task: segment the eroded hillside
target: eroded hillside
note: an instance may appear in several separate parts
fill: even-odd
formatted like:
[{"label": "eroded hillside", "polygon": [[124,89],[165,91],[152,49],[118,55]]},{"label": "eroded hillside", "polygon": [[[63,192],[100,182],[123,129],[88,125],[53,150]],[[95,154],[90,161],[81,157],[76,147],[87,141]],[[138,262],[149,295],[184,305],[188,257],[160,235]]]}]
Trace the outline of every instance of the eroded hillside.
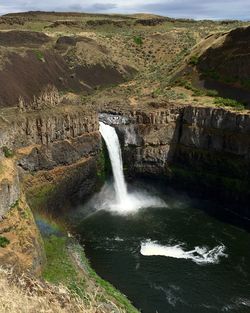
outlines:
[{"label": "eroded hillside", "polygon": [[[237,21],[214,22],[206,21],[178,20],[151,15],[99,15],[91,14],[30,12],[17,14],[8,14],[0,18],[0,62],[1,66],[0,77],[0,107],[16,106],[21,96],[26,102],[31,102],[34,95],[37,96],[49,84],[55,85],[61,93],[77,93],[80,97],[98,93],[98,100],[100,96],[99,89],[108,86],[113,88],[107,92],[109,98],[115,93],[122,102],[125,98],[134,104],[142,99],[161,98],[165,101],[186,102],[196,101],[185,88],[171,86],[170,82],[173,75],[186,60],[196,45],[200,44],[205,54],[218,36],[226,36],[228,31],[248,24]],[[208,46],[206,38],[212,38]],[[132,80],[129,84],[124,82]]]},{"label": "eroded hillside", "polygon": [[[250,59],[249,52],[249,23],[237,21],[205,21],[179,20],[153,15],[105,15],[70,13],[27,12],[18,14],[10,14],[0,17],[0,236],[0,258],[3,265],[11,266],[20,271],[29,271],[35,275],[43,274],[43,278],[54,284],[61,283],[71,290],[65,292],[68,303],[54,303],[57,308],[79,312],[75,305],[85,306],[78,298],[70,298],[76,293],[86,301],[85,293],[98,295],[91,300],[87,309],[103,312],[138,312],[128,300],[110,285],[98,277],[89,266],[82,251],[77,250],[72,235],[45,223],[43,219],[70,209],[73,202],[84,201],[103,185],[108,170],[104,147],[99,130],[100,113],[105,113],[114,123],[122,145],[126,176],[144,175],[182,186],[234,206],[232,211],[243,218],[249,219],[250,213],[248,202],[249,194],[250,127],[249,96]],[[9,279],[9,272],[0,269],[0,288],[4,289]],[[26,299],[25,290],[11,285],[6,293],[16,292]],[[36,221],[46,234],[42,240],[32,212],[36,212]],[[49,296],[45,294],[40,300],[46,312]],[[59,295],[51,285],[35,280],[34,284],[40,284]],[[37,293],[33,293],[31,299],[37,306]]]}]

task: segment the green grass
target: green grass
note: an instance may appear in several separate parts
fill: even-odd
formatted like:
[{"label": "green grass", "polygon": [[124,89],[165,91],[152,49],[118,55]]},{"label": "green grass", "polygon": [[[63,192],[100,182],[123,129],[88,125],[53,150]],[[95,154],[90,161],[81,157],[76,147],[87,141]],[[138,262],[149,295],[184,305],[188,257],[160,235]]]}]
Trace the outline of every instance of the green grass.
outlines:
[{"label": "green grass", "polygon": [[214,100],[214,103],[219,106],[226,107],[231,107],[236,109],[243,110],[245,107],[243,103],[242,105],[242,103],[235,100],[226,98],[218,97]]},{"label": "green grass", "polygon": [[65,237],[60,237],[53,235],[44,238],[44,245],[46,254],[47,262],[46,268],[43,272],[43,278],[52,283],[57,284],[61,283],[68,287],[71,291],[77,294],[81,297],[85,296],[84,295],[85,283],[83,279],[79,277],[75,267],[71,260],[67,251],[67,243],[68,239]]},{"label": "green grass", "polygon": [[16,200],[11,206],[11,208],[15,208],[19,206],[19,200]]},{"label": "green grass", "polygon": [[54,185],[50,184],[45,184],[45,185],[33,188],[28,193],[28,199],[32,208],[35,209],[42,209],[46,204],[49,198],[55,191],[56,187]]},{"label": "green grass", "polygon": [[10,149],[8,147],[4,146],[3,148],[2,146],[2,150],[4,154],[4,155],[6,158],[10,158],[14,156],[14,152]]},{"label": "green grass", "polygon": [[218,95],[218,91],[214,90],[207,90],[206,93],[207,96],[212,97],[217,97]]},{"label": "green grass", "polygon": [[45,60],[43,53],[40,51],[39,50],[35,51],[35,53],[36,57],[39,61],[44,62]]},{"label": "green grass", "polygon": [[140,36],[134,36],[133,38],[134,42],[138,45],[142,45],[143,43],[142,37]]},{"label": "green grass", "polygon": [[[103,288],[108,296],[110,296],[116,300],[119,306],[123,307],[128,313],[139,313],[132,305],[129,300],[109,283],[99,277],[91,267],[82,247],[71,239],[64,236],[59,237],[54,235],[44,237],[44,245],[47,259],[47,263],[42,275],[44,279],[54,284],[62,284],[68,287],[69,290],[83,298],[85,297],[86,281],[78,274],[78,270],[70,258],[67,247],[70,243],[71,248],[79,255],[80,259],[90,278],[95,280],[96,283]],[[100,300],[108,301],[104,294],[100,293]]]},{"label": "green grass", "polygon": [[6,237],[0,236],[0,247],[5,248],[10,242]]},{"label": "green grass", "polygon": [[83,249],[80,245],[76,245],[75,248],[77,252],[81,259],[81,261],[87,268],[87,270],[90,276],[96,281],[98,285],[102,286],[109,296],[110,296],[117,300],[117,302],[123,306],[127,313],[138,313],[138,311],[130,302],[125,295],[124,295],[120,292],[108,282],[97,275],[97,274],[92,268],[85,254]]},{"label": "green grass", "polygon": [[189,61],[189,64],[194,66],[198,64],[199,58],[199,57],[194,55],[193,57],[192,55]]}]

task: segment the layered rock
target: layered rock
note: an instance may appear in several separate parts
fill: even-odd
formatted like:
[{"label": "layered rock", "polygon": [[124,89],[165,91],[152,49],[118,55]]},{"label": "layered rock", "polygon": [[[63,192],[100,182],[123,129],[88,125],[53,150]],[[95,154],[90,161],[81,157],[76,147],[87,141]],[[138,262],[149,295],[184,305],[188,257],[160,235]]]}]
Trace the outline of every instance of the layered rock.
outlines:
[{"label": "layered rock", "polygon": [[[18,198],[18,187],[25,182],[24,186],[27,194],[31,196],[32,204],[39,204],[39,209],[43,206],[45,208],[56,209],[63,206],[62,204],[69,204],[69,199],[79,199],[93,192],[98,185],[100,166],[101,138],[99,132],[98,115],[94,112],[90,110],[85,110],[83,107],[72,106],[60,107],[38,112],[31,112],[17,115],[9,114],[2,123],[2,131],[0,135],[0,146],[7,151],[12,151],[15,157],[7,158],[3,153],[1,157],[2,162],[12,162],[11,168],[14,170],[17,166],[21,183],[16,175],[16,184],[14,184],[14,178],[9,180],[9,186],[5,180],[1,179],[3,197],[6,201],[1,201],[1,214],[4,214]],[[10,169],[6,172],[11,173]]]},{"label": "layered rock", "polygon": [[11,159],[6,159],[1,162],[0,163],[0,200],[1,198],[0,205],[0,220],[4,214],[13,206],[16,204],[20,196],[20,186],[18,174],[16,170],[15,169],[14,163]]},{"label": "layered rock", "polygon": [[123,151],[125,164],[128,174],[136,175],[140,174],[160,177],[164,177],[189,189],[196,190],[203,194],[213,195],[222,201],[238,204],[234,208],[237,213],[246,217],[250,216],[248,201],[250,194],[250,115],[246,113],[239,113],[218,108],[188,106],[171,108],[166,110],[140,111],[121,113],[122,118],[109,118],[110,123],[116,127],[124,147]]}]

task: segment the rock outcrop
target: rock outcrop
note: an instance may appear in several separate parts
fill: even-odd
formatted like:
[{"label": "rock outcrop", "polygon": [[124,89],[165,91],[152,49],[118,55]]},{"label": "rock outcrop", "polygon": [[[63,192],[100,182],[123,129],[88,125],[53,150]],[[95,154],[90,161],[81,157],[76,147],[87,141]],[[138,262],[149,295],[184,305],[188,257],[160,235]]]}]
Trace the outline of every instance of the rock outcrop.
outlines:
[{"label": "rock outcrop", "polygon": [[15,168],[14,162],[11,160],[6,158],[0,162],[0,200],[1,198],[0,205],[0,219],[10,208],[16,204],[20,196],[20,184],[18,174]]},{"label": "rock outcrop", "polygon": [[[76,106],[72,107],[66,106],[38,112],[31,112],[16,116],[12,114],[7,115],[2,123],[2,131],[0,135],[0,145],[7,151],[13,151],[14,157],[6,157],[3,153],[2,158],[2,166],[8,174],[8,181],[1,174],[1,191],[4,195],[1,204],[1,214],[4,214],[18,198],[19,185],[25,185],[27,195],[30,195],[33,204],[38,204],[39,208],[44,205],[44,209],[49,206],[51,210],[58,208],[63,204],[69,203],[69,199],[77,198],[81,198],[91,193],[98,185],[98,176],[100,170],[101,146],[101,138],[98,130],[99,126],[97,113]],[[5,164],[12,162],[8,170]],[[17,168],[19,169],[19,176],[17,176]],[[16,174],[11,176],[12,171]]]},{"label": "rock outcrop", "polygon": [[233,210],[239,215],[249,218],[250,214],[248,201],[250,194],[250,117],[248,113],[239,113],[218,108],[186,106],[188,107],[174,107],[166,110],[142,111],[122,113],[120,118],[109,118],[110,123],[116,127],[124,147],[123,150],[125,166],[129,175],[144,175],[162,177],[197,192],[201,195],[211,195],[220,200],[234,206]]},{"label": "rock outcrop", "polygon": [[1,238],[5,238],[8,240],[8,244],[4,247],[0,247],[0,260],[1,266],[10,266],[19,272],[28,271],[33,274],[40,275],[45,262],[45,255],[43,247],[43,242],[39,231],[37,227],[32,213],[26,201],[25,195],[21,193],[17,201],[5,215],[3,220],[0,225],[0,234]]}]

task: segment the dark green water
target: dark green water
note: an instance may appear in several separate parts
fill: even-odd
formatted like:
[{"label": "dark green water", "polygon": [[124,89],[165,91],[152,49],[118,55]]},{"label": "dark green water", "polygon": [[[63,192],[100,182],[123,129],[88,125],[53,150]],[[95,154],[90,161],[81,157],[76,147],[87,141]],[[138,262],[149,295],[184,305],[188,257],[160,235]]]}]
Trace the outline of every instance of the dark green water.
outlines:
[{"label": "dark green water", "polygon": [[[143,188],[155,193],[156,191],[167,204],[166,208],[153,208],[143,209],[132,215],[123,216],[104,211],[92,212],[88,204],[84,205],[76,210],[71,222],[75,230],[80,236],[87,255],[93,267],[100,276],[109,281],[126,295],[138,309],[145,313],[205,313],[219,312],[250,313],[250,234],[244,230],[220,221],[203,210],[215,209],[213,203],[195,200],[172,190],[166,190],[159,192],[160,187],[144,184]],[[224,251],[210,263],[202,262],[195,262],[195,258],[200,256],[195,251],[190,259],[161,256],[146,256],[141,254],[141,244],[149,240],[168,248],[180,244],[182,252],[193,250],[197,246],[204,247],[208,250],[218,247],[224,247]],[[134,185],[142,184],[138,182]]]}]

